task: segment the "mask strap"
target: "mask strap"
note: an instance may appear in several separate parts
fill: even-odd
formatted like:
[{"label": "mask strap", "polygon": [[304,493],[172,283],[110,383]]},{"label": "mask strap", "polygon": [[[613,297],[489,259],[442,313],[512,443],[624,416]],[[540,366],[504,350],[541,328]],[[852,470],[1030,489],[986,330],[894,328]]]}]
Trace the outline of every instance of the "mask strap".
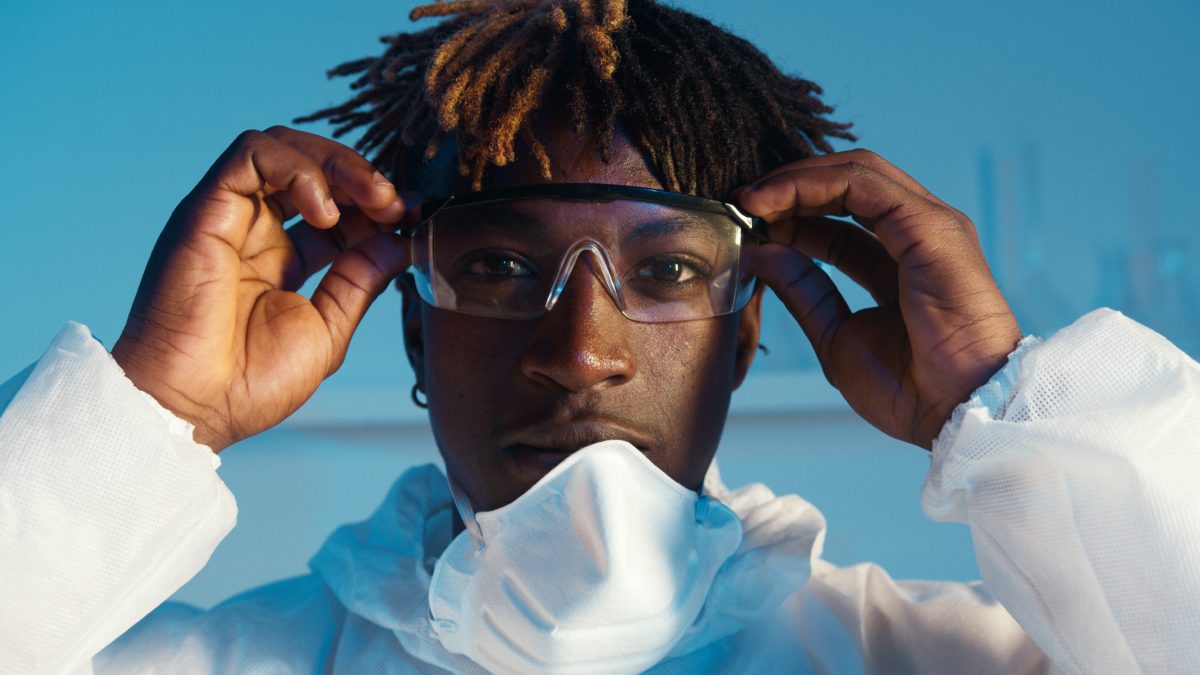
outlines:
[{"label": "mask strap", "polygon": [[719,501],[723,501],[723,497],[728,493],[728,489],[724,485],[721,479],[716,457],[714,457],[704,477],[700,493],[701,497],[708,497]]},{"label": "mask strap", "polygon": [[704,477],[700,493],[703,496],[711,496],[714,487],[721,484],[720,472],[718,467],[716,458],[714,457],[709,466]]},{"label": "mask strap", "polygon": [[722,496],[727,492],[721,480],[715,456],[706,472],[695,508],[695,519],[698,524],[706,521],[712,502],[723,503]]},{"label": "mask strap", "polygon": [[474,540],[477,546],[482,546],[483,541],[480,527],[475,516],[475,511],[465,491],[454,477],[447,474],[450,492],[459,514],[467,530]]}]

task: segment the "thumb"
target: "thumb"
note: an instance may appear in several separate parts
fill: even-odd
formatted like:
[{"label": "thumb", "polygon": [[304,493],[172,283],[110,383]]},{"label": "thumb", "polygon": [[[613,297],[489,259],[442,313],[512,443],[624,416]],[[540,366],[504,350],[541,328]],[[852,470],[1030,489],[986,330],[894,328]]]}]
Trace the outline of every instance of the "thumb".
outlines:
[{"label": "thumb", "polygon": [[401,234],[385,232],[362,241],[339,255],[321,280],[313,294],[311,302],[325,322],[331,342],[331,363],[326,377],[336,371],[344,360],[352,335],[369,307],[395,277],[405,270],[409,263],[409,240]]},{"label": "thumb", "polygon": [[807,255],[783,244],[768,243],[759,247],[755,257],[755,272],[776,294],[795,319],[811,344],[828,380],[837,388],[833,371],[832,345],[843,323],[851,313],[846,301],[830,277]]}]

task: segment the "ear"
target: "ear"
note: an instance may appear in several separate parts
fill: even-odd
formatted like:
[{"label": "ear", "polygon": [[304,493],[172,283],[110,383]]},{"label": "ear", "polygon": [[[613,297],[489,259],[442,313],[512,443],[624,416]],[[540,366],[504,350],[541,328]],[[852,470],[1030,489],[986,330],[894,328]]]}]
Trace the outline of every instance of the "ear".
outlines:
[{"label": "ear", "polygon": [[421,388],[425,388],[424,375],[424,341],[422,327],[422,302],[416,290],[412,276],[406,272],[396,278],[395,285],[402,295],[402,311],[404,342],[407,357],[416,377],[416,382]]},{"label": "ear", "polygon": [[741,385],[758,351],[761,325],[761,313],[762,299],[765,285],[760,282],[749,302],[739,313],[738,340],[737,345],[734,384],[735,389]]}]

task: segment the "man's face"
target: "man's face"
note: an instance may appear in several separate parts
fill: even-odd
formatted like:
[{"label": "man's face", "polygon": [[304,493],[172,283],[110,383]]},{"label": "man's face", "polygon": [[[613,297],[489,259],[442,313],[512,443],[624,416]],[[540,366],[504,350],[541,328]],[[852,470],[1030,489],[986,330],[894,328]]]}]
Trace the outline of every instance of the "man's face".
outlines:
[{"label": "man's face", "polygon": [[[670,323],[638,323],[623,317],[597,274],[592,256],[582,255],[554,309],[538,319],[489,319],[435,308],[420,302],[406,287],[406,338],[417,377],[427,394],[433,430],[449,473],[461,484],[477,511],[491,510],[511,502],[572,451],[600,440],[623,439],[642,450],[651,461],[681,484],[698,490],[718,445],[731,393],[746,373],[758,341],[759,295],[738,315]],[[621,134],[614,139],[610,164],[600,160],[592,142],[560,129],[551,134],[546,148],[555,174],[552,182],[594,182],[662,188],[637,149]],[[527,159],[489,172],[484,189],[545,182],[536,163]],[[433,189],[445,194],[468,191],[452,163],[435,160],[433,167],[450,165],[435,178],[444,182]],[[574,227],[568,208],[539,213],[540,217],[560,220],[563,228]]]}]

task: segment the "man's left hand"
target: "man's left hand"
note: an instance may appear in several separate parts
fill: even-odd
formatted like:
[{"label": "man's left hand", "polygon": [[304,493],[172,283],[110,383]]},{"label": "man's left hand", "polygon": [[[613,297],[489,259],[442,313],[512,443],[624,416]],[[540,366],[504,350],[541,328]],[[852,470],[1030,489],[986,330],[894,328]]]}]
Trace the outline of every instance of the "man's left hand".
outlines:
[{"label": "man's left hand", "polygon": [[[929,449],[952,411],[1002,366],[1022,336],[1018,324],[992,277],[971,221],[880,156],[863,149],[809,158],[778,167],[734,194],[743,210],[768,222],[770,243],[758,247],[755,272],[780,297],[811,342],[827,378],[861,416],[887,434]],[[827,261],[870,292],[878,306],[852,312],[829,276],[812,259]],[[826,216],[851,216],[857,224]]]}]

